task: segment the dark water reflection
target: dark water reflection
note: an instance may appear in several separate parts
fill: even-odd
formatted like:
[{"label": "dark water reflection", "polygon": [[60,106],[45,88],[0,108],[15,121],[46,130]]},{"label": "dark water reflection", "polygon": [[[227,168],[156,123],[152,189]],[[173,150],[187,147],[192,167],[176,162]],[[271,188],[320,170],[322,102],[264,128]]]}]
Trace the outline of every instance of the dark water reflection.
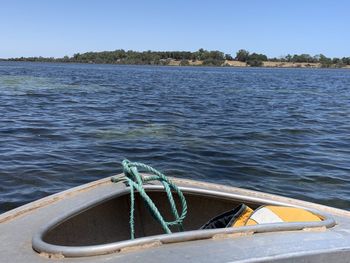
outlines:
[{"label": "dark water reflection", "polygon": [[169,175],[196,179],[265,191],[350,209],[350,106],[350,70],[273,69],[205,68],[54,64],[0,63],[0,213],[52,193],[120,172],[120,161],[125,158],[150,164]]}]

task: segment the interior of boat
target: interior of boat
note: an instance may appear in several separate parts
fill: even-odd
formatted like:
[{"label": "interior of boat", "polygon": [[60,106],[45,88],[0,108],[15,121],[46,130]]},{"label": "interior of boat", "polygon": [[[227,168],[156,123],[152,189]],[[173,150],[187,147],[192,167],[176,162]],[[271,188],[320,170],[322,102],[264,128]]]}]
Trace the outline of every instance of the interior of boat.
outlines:
[{"label": "interior of boat", "polygon": [[[53,245],[68,246],[88,246],[122,241],[130,239],[130,228],[129,224],[130,206],[130,196],[128,192],[126,193],[85,209],[62,221],[57,225],[46,232],[43,237],[43,241]],[[205,194],[191,193],[183,191],[187,202],[188,210],[187,215],[183,223],[184,231],[194,230],[198,230],[210,219],[239,205],[242,201]],[[135,193],[135,238],[157,235],[164,233],[159,223],[154,219],[142,200],[139,195]],[[173,219],[167,196],[163,190],[148,192],[149,195],[156,205],[166,221],[172,221]],[[262,204],[246,202],[247,205],[254,209]],[[178,232],[177,227],[172,227],[172,232]],[[175,201],[179,207],[179,202],[175,195]]]}]

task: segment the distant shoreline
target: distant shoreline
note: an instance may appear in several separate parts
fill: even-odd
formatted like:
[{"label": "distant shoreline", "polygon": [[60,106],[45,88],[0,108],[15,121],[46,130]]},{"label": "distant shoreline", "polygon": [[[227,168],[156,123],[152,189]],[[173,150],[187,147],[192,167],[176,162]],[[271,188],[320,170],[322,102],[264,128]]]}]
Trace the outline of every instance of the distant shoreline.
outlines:
[{"label": "distant shoreline", "polygon": [[[187,64],[183,65],[183,60],[171,60],[166,64],[156,64],[124,63],[107,63],[85,62],[75,62],[53,61],[32,61],[14,60],[0,59],[0,62],[13,62],[36,63],[51,63],[74,64],[85,64],[108,65],[128,65],[151,66],[170,66],[170,67],[174,66],[185,67],[189,66],[202,67],[222,67],[245,68],[253,68],[257,66],[251,66],[244,62],[238,61],[232,60],[234,61],[225,60],[222,65],[206,65],[202,63],[204,62],[199,60],[195,61],[188,60]],[[265,68],[302,68],[319,69],[324,68],[321,63],[292,62],[285,62],[265,61],[258,67]],[[350,69],[350,65],[345,65],[340,67],[326,67],[329,69]]]},{"label": "distant shoreline", "polygon": [[216,50],[205,50],[201,48],[197,51],[193,52],[189,51],[138,51],[118,49],[113,51],[90,52],[82,53],[77,53],[72,56],[65,56],[60,58],[48,57],[22,57],[3,59],[0,58],[0,61],[43,62],[83,63],[96,64],[140,65],[178,66],[206,66],[229,67],[252,67],[285,68],[350,68],[350,57],[334,58],[327,57],[322,54],[315,55],[305,54],[289,54],[285,56],[269,58],[265,54],[255,53],[251,53],[245,49],[241,49],[236,52],[235,56]]}]

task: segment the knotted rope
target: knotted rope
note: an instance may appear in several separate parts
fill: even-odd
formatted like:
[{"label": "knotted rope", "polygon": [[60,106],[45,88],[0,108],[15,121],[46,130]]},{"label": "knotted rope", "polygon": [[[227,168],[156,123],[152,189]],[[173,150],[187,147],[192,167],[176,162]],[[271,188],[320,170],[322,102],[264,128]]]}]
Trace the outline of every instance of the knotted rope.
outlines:
[{"label": "knotted rope", "polygon": [[[141,197],[144,201],[152,215],[161,225],[165,233],[169,234],[172,233],[169,226],[178,226],[180,231],[183,231],[183,220],[185,219],[187,212],[187,204],[184,196],[180,189],[163,174],[150,166],[141,163],[125,160],[122,162],[125,179],[130,188],[130,198],[131,202],[130,209],[130,222],[129,220],[131,235],[131,239],[135,239],[134,207],[135,209],[135,191],[138,191]],[[174,221],[165,221],[155,204],[145,191],[143,186],[145,182],[158,181],[162,184],[167,195]],[[173,191],[177,194],[180,200],[181,206],[181,215],[179,215],[173,196]],[[138,169],[150,174],[152,176],[144,177],[140,174]],[[116,182],[120,181],[120,178],[112,178],[112,181]]]}]

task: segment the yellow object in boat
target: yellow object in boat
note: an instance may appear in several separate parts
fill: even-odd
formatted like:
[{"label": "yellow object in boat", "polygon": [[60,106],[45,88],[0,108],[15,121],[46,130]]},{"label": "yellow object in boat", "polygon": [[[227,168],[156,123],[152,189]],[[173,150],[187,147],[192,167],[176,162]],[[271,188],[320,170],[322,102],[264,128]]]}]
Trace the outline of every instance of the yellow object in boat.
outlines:
[{"label": "yellow object in boat", "polygon": [[284,206],[276,206],[268,205],[266,206],[262,206],[254,211],[250,208],[248,206],[244,206],[244,209],[240,210],[240,214],[236,215],[236,219],[232,222],[231,226],[234,227],[247,226],[252,225],[272,223],[295,222],[308,222],[323,221],[320,217],[307,210],[300,208]]}]

